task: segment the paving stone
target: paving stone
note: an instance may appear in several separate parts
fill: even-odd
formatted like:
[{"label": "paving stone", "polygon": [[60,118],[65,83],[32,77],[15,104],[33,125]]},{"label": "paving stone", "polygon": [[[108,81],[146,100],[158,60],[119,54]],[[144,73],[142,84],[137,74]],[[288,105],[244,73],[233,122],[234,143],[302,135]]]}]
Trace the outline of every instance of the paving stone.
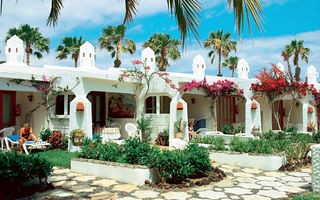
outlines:
[{"label": "paving stone", "polygon": [[244,182],[250,182],[251,183],[256,182],[256,179],[243,177],[239,177],[241,178],[238,178],[235,180],[241,182],[239,183]]},{"label": "paving stone", "polygon": [[291,172],[287,174],[291,176],[302,177],[310,177],[310,174],[309,173],[295,172]]},{"label": "paving stone", "polygon": [[108,179],[104,179],[100,180],[96,180],[91,183],[91,185],[97,185],[103,187],[110,187],[112,185],[118,184],[118,182],[114,180]]},{"label": "paving stone", "polygon": [[62,190],[58,190],[51,193],[52,196],[62,197],[66,197],[77,196],[75,193],[63,191]]},{"label": "paving stone", "polygon": [[214,184],[215,187],[223,187],[224,188],[229,187],[233,187],[234,186],[234,182],[233,184],[232,180],[228,179],[225,179],[221,181]]},{"label": "paving stone", "polygon": [[272,187],[263,187],[264,190],[272,190]]},{"label": "paving stone", "polygon": [[222,188],[214,188],[215,191],[222,191]]},{"label": "paving stone", "polygon": [[249,168],[245,168],[240,171],[244,172],[257,174],[255,173],[261,173],[262,171],[258,169]]},{"label": "paving stone", "polygon": [[280,187],[285,185],[279,182],[265,181],[260,181],[256,183],[259,184],[263,186],[276,187]]},{"label": "paving stone", "polygon": [[287,198],[287,197],[286,193],[282,192],[279,192],[275,190],[260,190],[258,193],[258,195],[260,195],[272,198]]},{"label": "paving stone", "polygon": [[179,200],[183,200],[191,197],[191,195],[190,195],[185,192],[166,192],[168,193],[164,193],[160,195],[164,196],[165,199],[169,199],[172,200],[170,199],[174,200],[172,199]]},{"label": "paving stone", "polygon": [[255,177],[257,180],[266,181],[276,181],[277,179],[278,178],[267,176],[259,176]]},{"label": "paving stone", "polygon": [[118,184],[120,185],[115,185],[113,188],[113,190],[116,190],[126,192],[130,192],[135,190],[139,190],[138,189],[137,185],[129,184]]},{"label": "paving stone", "polygon": [[261,196],[259,195],[245,195],[241,196],[243,199],[244,200],[272,200],[270,198]]},{"label": "paving stone", "polygon": [[67,179],[67,177],[65,176],[51,176],[50,179],[52,182],[57,182],[62,181]]},{"label": "paving stone", "polygon": [[90,193],[94,191],[96,188],[97,187],[94,187],[86,185],[74,185],[76,186],[72,186],[71,189],[72,190],[78,193],[79,192],[90,192]]},{"label": "paving stone", "polygon": [[298,187],[283,186],[282,187],[278,187],[275,189],[282,192],[295,193],[299,193],[304,191],[306,191]]},{"label": "paving stone", "polygon": [[61,174],[70,173],[70,169],[56,169],[58,170],[54,170],[53,173],[54,174]]},{"label": "paving stone", "polygon": [[67,181],[61,181],[53,183],[54,186],[56,187],[64,185],[66,182]]},{"label": "paving stone", "polygon": [[76,181],[66,181],[66,183],[62,185],[64,187],[69,186],[78,185],[78,182]]},{"label": "paving stone", "polygon": [[193,191],[199,191],[212,190],[213,188],[213,186],[211,185],[203,185],[205,186],[200,186],[193,189]]},{"label": "paving stone", "polygon": [[233,195],[229,197],[232,199],[239,199],[241,198],[237,196],[233,196]]},{"label": "paving stone", "polygon": [[71,172],[67,174],[68,177],[77,176],[83,176],[83,174]]},{"label": "paving stone", "polygon": [[237,172],[233,174],[235,177],[243,177],[247,178],[254,177],[254,175],[246,173],[241,172]]},{"label": "paving stone", "polygon": [[249,189],[261,189],[262,187],[263,186],[252,183],[241,183],[236,186],[238,186],[242,188]]},{"label": "paving stone", "polygon": [[55,167],[54,165],[53,170],[58,170],[62,168],[58,168],[56,165]]},{"label": "paving stone", "polygon": [[308,182],[288,182],[287,185],[290,186],[296,187],[300,187],[304,186],[308,184]]},{"label": "paving stone", "polygon": [[312,168],[302,168],[301,171],[302,172],[308,173],[312,173]]},{"label": "paving stone", "polygon": [[285,177],[281,177],[282,180],[290,182],[300,182],[303,180],[300,178],[291,176],[287,176]]},{"label": "paving stone", "polygon": [[80,176],[75,178],[72,180],[80,181],[84,182],[92,180],[94,180],[98,177],[92,176]]},{"label": "paving stone", "polygon": [[241,168],[237,166],[225,165],[221,165],[222,168],[237,169],[239,169]]},{"label": "paving stone", "polygon": [[154,198],[158,197],[159,193],[160,192],[157,192],[149,190],[137,190],[139,191],[135,191],[132,195],[138,197],[139,199],[146,198]]},{"label": "paving stone", "polygon": [[232,169],[226,168],[218,168],[221,169],[223,172],[228,173],[232,173]]},{"label": "paving stone", "polygon": [[250,191],[252,190],[246,189],[244,189],[239,187],[236,187],[232,188],[226,188],[225,191],[227,193],[238,195],[249,194],[253,193]]},{"label": "paving stone", "polygon": [[227,197],[225,194],[226,193],[221,192],[209,191],[210,190],[206,191],[198,192],[199,196],[199,197],[203,198],[214,199],[219,199]]},{"label": "paving stone", "polygon": [[100,199],[98,200],[102,199],[100,200],[107,199],[116,199],[118,198],[118,194],[117,193],[113,193],[104,191],[99,193],[89,195],[89,198],[90,196],[92,200],[96,200]]},{"label": "paving stone", "polygon": [[277,177],[286,176],[286,174],[285,173],[277,172],[265,172],[264,175],[267,176]]},{"label": "paving stone", "polygon": [[307,182],[311,182],[312,180],[312,178],[310,177],[303,177],[303,179]]},{"label": "paving stone", "polygon": [[130,197],[126,197],[122,198],[117,198],[117,200],[138,200],[136,198]]}]

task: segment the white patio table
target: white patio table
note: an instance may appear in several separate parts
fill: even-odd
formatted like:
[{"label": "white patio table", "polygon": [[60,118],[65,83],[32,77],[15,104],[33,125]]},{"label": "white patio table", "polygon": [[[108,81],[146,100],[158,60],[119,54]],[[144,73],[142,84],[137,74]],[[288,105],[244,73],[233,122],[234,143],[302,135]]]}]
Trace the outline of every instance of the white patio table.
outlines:
[{"label": "white patio table", "polygon": [[116,127],[109,127],[105,128],[96,128],[94,132],[97,134],[100,134],[103,140],[116,140],[120,138],[121,136],[120,132],[120,128]]}]

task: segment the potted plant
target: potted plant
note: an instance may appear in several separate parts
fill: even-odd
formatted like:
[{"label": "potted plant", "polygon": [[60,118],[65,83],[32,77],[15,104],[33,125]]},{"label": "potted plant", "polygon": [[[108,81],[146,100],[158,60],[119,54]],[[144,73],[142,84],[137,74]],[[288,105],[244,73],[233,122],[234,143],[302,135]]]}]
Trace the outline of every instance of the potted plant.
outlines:
[{"label": "potted plant", "polygon": [[175,138],[178,138],[183,140],[184,135],[183,131],[187,125],[187,122],[186,121],[182,121],[182,119],[179,120],[174,123],[175,133]]},{"label": "potted plant", "polygon": [[308,122],[307,125],[307,131],[310,132],[314,132],[316,127],[316,123],[314,122]]},{"label": "potted plant", "polygon": [[259,136],[260,134],[260,130],[259,126],[253,126],[251,134],[255,136]]},{"label": "potted plant", "polygon": [[79,129],[75,129],[71,131],[70,135],[74,146],[79,146],[83,143],[84,135],[85,137],[85,132],[83,130]]}]

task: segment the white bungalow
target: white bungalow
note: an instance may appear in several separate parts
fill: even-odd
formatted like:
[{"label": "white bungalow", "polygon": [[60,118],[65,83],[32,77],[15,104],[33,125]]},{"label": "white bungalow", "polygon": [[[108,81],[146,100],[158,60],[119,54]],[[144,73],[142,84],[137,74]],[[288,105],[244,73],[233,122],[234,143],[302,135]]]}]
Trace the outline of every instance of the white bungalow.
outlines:
[{"label": "white bungalow", "polygon": [[[251,134],[254,127],[263,132],[277,128],[272,119],[272,111],[264,97],[259,97],[252,101],[250,87],[258,80],[247,77],[250,70],[249,64],[243,59],[240,60],[237,68],[238,78],[221,77],[206,75],[206,66],[205,59],[199,54],[194,59],[192,65],[193,74],[171,72],[169,76],[175,85],[181,86],[193,80],[201,81],[205,77],[209,83],[226,79],[233,81],[244,91],[244,97],[219,97],[212,112],[210,101],[203,92],[196,90],[185,93],[181,96],[177,90],[173,89],[160,78],[154,78],[146,100],[135,93],[137,83],[133,80],[128,79],[124,83],[118,81],[118,77],[122,73],[121,69],[111,67],[107,70],[95,68],[95,47],[87,42],[80,47],[80,67],[74,68],[59,66],[46,65],[42,68],[27,66],[23,63],[23,43],[16,35],[7,41],[6,51],[7,61],[0,65],[0,129],[10,126],[21,125],[26,122],[30,122],[36,134],[42,129],[48,126],[53,130],[59,130],[65,133],[69,134],[71,130],[79,128],[84,130],[87,136],[91,137],[97,128],[106,126],[110,117],[121,125],[121,138],[128,138],[127,133],[124,129],[126,123],[135,123],[137,114],[144,110],[147,116],[153,116],[153,127],[152,138],[154,139],[159,131],[169,128],[170,138],[174,138],[174,122],[181,118],[186,121],[194,118],[197,122],[195,128],[205,128],[210,132],[221,131],[224,125],[240,126],[244,125],[246,134]],[[307,132],[307,122],[316,122],[316,112],[315,103],[311,95],[304,97],[294,106],[289,124],[295,126],[299,131]],[[69,88],[66,92],[58,95],[54,100],[54,105],[50,110],[49,122],[46,119],[46,109],[42,106],[35,110],[42,98],[40,92],[32,85],[35,80],[41,82],[43,76],[57,78],[56,87]],[[151,48],[143,49],[141,60],[147,63],[151,70],[155,70],[155,56]],[[314,66],[309,66],[307,75],[309,83],[320,89],[320,85],[317,81],[318,72]],[[278,109],[282,109],[280,122],[282,127],[286,124],[285,110],[289,110],[289,98],[283,98]],[[177,110],[178,101],[182,103],[183,109]],[[257,109],[252,109],[252,103],[257,105]],[[83,105],[83,109],[76,108]],[[216,126],[212,124],[214,118]],[[314,112],[309,112],[312,107]],[[115,88],[113,84],[119,84]]]}]

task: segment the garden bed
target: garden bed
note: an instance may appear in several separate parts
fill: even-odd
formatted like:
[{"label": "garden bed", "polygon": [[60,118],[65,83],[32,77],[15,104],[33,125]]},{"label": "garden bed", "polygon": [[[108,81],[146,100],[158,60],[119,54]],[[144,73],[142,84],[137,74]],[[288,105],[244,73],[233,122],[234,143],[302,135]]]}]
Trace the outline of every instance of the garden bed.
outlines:
[{"label": "garden bed", "polygon": [[214,132],[206,132],[206,136],[211,136],[223,138],[226,144],[229,144],[231,140],[235,137],[237,137],[239,140],[244,141],[245,141],[251,138],[252,139],[256,138],[253,135],[249,134],[246,135],[242,134],[235,134],[237,135],[230,134],[226,134]]},{"label": "garden bed", "polygon": [[241,167],[246,167],[264,170],[270,171],[274,171],[279,169],[286,164],[286,157],[284,153],[274,154],[275,155],[263,154],[242,153],[232,152],[213,151],[209,153],[210,159],[217,162]]},{"label": "garden bed", "polygon": [[145,184],[146,180],[152,183],[157,183],[160,179],[155,169],[150,169],[146,166],[140,165],[136,165],[120,163],[87,159],[75,158],[71,160],[71,171],[77,173],[93,175],[103,178],[107,178],[116,180],[120,182],[132,184],[141,185]]}]

